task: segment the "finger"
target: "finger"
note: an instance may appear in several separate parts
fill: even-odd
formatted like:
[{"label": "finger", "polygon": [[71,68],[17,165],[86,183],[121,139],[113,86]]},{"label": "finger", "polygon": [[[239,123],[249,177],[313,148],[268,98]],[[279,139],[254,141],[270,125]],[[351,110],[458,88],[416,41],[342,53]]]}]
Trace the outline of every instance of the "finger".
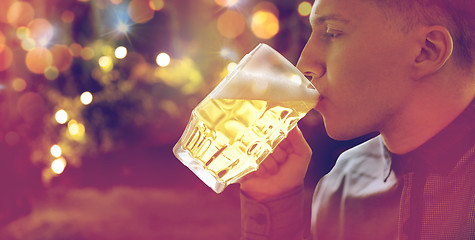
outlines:
[{"label": "finger", "polygon": [[286,162],[288,155],[286,151],[281,147],[277,147],[272,154],[277,164],[280,165],[285,162]]},{"label": "finger", "polygon": [[260,178],[264,178],[270,175],[267,170],[263,165],[262,163],[257,170],[258,171],[254,172],[256,177]]},{"label": "finger", "polygon": [[262,168],[264,168],[268,174],[272,175],[273,174],[277,173],[279,167],[275,158],[274,155],[269,155],[261,164]]}]

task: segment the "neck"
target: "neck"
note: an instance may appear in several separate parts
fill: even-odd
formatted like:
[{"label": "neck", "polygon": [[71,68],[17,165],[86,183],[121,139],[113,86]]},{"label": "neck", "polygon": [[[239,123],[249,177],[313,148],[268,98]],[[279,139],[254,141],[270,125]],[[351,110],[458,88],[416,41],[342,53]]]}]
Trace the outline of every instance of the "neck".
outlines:
[{"label": "neck", "polygon": [[458,116],[462,113],[475,97],[475,84],[472,76],[470,82],[464,87],[453,87],[447,86],[438,88],[430,83],[424,84],[427,86],[418,86],[415,90],[413,95],[405,104],[404,109],[385,126],[384,126],[380,132],[386,146],[391,152],[398,154],[405,154],[417,148],[422,145],[451,123]]}]

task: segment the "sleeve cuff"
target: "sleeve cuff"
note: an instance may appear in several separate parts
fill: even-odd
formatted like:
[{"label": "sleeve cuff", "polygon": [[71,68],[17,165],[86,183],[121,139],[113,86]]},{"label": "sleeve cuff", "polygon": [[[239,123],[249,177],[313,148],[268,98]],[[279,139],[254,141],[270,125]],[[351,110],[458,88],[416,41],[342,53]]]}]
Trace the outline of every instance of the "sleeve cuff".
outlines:
[{"label": "sleeve cuff", "polygon": [[302,185],[280,196],[260,202],[254,200],[248,197],[245,193],[241,192],[241,240],[247,240],[294,239],[305,231],[306,226],[304,216],[304,187]]}]

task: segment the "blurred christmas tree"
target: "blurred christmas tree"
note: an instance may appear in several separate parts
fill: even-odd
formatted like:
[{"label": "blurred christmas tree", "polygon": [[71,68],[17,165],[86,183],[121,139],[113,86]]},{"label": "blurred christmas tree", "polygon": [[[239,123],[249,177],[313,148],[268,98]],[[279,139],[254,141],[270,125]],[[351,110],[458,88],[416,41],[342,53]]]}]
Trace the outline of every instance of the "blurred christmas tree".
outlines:
[{"label": "blurred christmas tree", "polygon": [[65,167],[79,168],[84,157],[123,148],[162,145],[172,145],[177,140],[188,120],[191,109],[214,87],[242,56],[261,42],[267,42],[294,62],[308,37],[307,16],[311,10],[308,1],[206,0],[54,0],[1,0],[0,5],[0,163],[1,189],[0,206],[6,209],[24,209],[0,216],[0,223],[28,211],[28,203],[22,196],[49,183],[52,178],[62,173]]},{"label": "blurred christmas tree", "polygon": [[310,4],[304,1],[281,1],[179,0],[90,0],[41,0],[29,1],[1,0],[0,5],[0,143],[2,172],[25,171],[25,166],[43,169],[41,177],[46,184],[53,176],[61,173],[66,165],[79,167],[83,156],[129,146],[167,144],[176,141],[188,119],[191,110],[218,82],[239,59],[259,42],[266,41],[294,61],[304,43],[309,30],[302,27],[307,21]]}]

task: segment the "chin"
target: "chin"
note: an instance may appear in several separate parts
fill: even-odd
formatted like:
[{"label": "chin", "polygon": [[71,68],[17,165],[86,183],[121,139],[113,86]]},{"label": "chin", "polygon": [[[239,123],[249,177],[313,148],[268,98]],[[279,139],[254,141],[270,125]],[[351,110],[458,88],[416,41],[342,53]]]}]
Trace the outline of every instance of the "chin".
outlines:
[{"label": "chin", "polygon": [[337,126],[333,126],[328,124],[324,121],[326,132],[329,137],[333,139],[338,141],[342,141],[351,140],[361,136],[364,135],[354,131],[354,129],[348,129],[347,127]]}]

